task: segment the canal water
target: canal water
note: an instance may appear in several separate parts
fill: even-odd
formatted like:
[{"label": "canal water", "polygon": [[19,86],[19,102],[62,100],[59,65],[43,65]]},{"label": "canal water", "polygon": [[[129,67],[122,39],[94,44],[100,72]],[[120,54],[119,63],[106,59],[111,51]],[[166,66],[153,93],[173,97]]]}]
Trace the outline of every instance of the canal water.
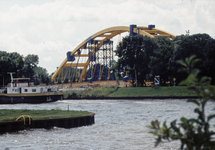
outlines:
[{"label": "canal water", "polygon": [[[197,116],[193,112],[195,104],[188,103],[184,100],[64,100],[58,102],[42,104],[24,104],[4,105],[0,105],[0,109],[44,109],[51,110],[49,109],[59,108],[62,110],[67,110],[69,105],[69,110],[84,110],[96,113],[95,114],[95,124],[89,126],[67,129],[55,127],[52,129],[32,129],[0,135],[0,149],[15,150],[68,150],[111,150],[120,149],[127,150],[125,149],[158,150],[174,150],[180,147],[179,141],[162,143],[158,147],[154,147],[155,137],[147,132],[151,131],[147,127],[152,120],[167,121],[168,124],[175,119],[179,120],[181,116],[185,116],[189,118]],[[209,102],[207,106],[207,113],[212,113],[215,106],[213,102]],[[212,123],[215,123],[214,119]]]}]

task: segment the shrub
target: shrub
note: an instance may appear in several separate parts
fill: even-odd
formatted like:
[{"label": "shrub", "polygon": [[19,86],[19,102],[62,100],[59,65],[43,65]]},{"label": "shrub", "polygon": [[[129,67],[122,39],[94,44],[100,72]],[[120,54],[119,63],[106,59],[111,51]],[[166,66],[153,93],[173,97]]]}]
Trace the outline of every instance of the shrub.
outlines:
[{"label": "shrub", "polygon": [[166,122],[164,122],[162,127],[160,127],[160,123],[158,120],[152,121],[150,127],[148,128],[153,129],[149,132],[153,134],[158,137],[156,138],[155,147],[164,140],[172,141],[173,140],[180,140],[181,144],[180,149],[197,150],[202,150],[200,149],[209,150],[215,150],[215,142],[212,137],[215,133],[215,132],[210,130],[210,123],[211,119],[215,118],[215,114],[209,114],[207,117],[205,114],[205,107],[208,101],[212,100],[215,101],[215,87],[211,85],[211,78],[207,77],[203,77],[198,80],[198,75],[200,71],[197,69],[193,69],[193,67],[199,60],[194,57],[196,56],[191,56],[190,58],[186,58],[185,61],[177,61],[183,66],[183,70],[189,73],[187,79],[181,82],[180,85],[187,85],[189,90],[193,93],[195,93],[203,98],[199,99],[191,99],[187,102],[191,102],[197,106],[194,110],[194,113],[197,113],[197,118],[186,119],[186,117],[182,117],[179,124],[177,124],[177,119],[171,122],[169,128],[166,124]]}]

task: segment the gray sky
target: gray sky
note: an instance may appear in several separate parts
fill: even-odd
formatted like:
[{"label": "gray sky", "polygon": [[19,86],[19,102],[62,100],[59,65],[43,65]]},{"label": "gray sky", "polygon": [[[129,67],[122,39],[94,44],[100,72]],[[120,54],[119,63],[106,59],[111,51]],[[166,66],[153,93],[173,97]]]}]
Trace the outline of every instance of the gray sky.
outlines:
[{"label": "gray sky", "polygon": [[202,33],[206,33],[215,39],[215,8],[214,10],[215,0],[108,0],[36,0],[0,0],[0,50],[10,52],[17,52],[24,56],[31,54],[37,54],[39,57],[39,66],[46,68],[50,74],[56,70],[56,69],[66,57],[66,52],[71,51],[82,42],[90,36],[97,32],[106,28],[117,26],[128,26],[132,24],[135,24],[139,26],[147,26],[154,23],[156,28],[178,35],[185,34],[185,30],[190,30],[190,34]]}]

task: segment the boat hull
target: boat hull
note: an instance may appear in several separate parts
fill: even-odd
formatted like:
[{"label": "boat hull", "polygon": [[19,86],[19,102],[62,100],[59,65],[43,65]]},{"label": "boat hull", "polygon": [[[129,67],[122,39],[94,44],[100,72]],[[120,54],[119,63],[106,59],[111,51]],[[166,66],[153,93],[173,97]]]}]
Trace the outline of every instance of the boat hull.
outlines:
[{"label": "boat hull", "polygon": [[56,93],[52,92],[54,93],[46,93],[30,94],[0,94],[0,104],[9,104],[26,103],[41,103],[54,102],[60,100],[64,99],[63,98],[63,94],[61,93]]}]

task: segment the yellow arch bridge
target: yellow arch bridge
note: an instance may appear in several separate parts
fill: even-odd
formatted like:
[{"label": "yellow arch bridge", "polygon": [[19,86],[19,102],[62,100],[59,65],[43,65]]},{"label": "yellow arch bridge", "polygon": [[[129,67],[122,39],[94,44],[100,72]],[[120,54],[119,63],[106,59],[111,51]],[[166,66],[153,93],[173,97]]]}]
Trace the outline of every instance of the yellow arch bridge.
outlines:
[{"label": "yellow arch bridge", "polygon": [[65,83],[82,82],[87,80],[90,82],[94,80],[100,81],[103,80],[113,80],[113,75],[110,70],[114,63],[113,44],[112,38],[125,32],[129,32],[130,37],[138,34],[151,37],[152,38],[160,36],[165,36],[171,38],[175,38],[175,35],[159,29],[155,28],[155,25],[148,25],[148,27],[139,26],[133,25],[128,26],[118,26],[105,29],[98,32],[89,37],[76,47],[73,51],[67,52],[67,57],[61,64],[57,69],[51,78],[54,83]]}]

